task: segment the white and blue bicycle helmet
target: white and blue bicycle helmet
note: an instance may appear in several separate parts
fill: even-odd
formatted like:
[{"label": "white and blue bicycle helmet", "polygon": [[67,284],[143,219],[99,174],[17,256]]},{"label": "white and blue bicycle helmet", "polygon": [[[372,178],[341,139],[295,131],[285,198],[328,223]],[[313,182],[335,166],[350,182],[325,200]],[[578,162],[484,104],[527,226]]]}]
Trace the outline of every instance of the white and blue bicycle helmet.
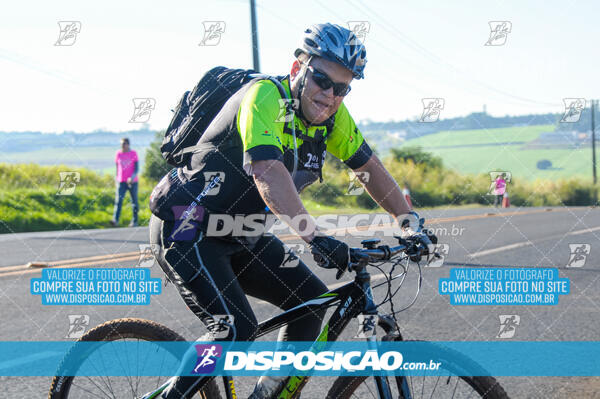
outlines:
[{"label": "white and blue bicycle helmet", "polygon": [[360,79],[364,78],[364,68],[367,61],[366,56],[366,50],[363,44],[352,31],[335,24],[327,23],[313,25],[306,29],[299,47],[295,50],[294,54],[297,58],[300,53],[305,53],[310,56],[317,56],[340,64],[351,71],[356,79]]}]

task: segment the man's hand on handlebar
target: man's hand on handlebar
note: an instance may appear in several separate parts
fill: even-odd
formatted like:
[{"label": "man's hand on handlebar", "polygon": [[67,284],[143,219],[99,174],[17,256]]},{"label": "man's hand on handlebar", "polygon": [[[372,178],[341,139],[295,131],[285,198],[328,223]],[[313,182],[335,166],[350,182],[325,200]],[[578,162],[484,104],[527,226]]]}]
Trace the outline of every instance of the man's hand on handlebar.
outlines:
[{"label": "man's hand on handlebar", "polygon": [[323,268],[337,268],[336,279],[340,279],[343,274],[347,270],[350,259],[349,249],[348,245],[330,236],[315,236],[309,244],[311,248],[311,252],[316,263]]},{"label": "man's hand on handlebar", "polygon": [[[330,269],[337,268],[336,279],[340,279],[344,272],[354,264],[368,263],[369,256],[364,254],[363,250],[354,248],[350,249],[347,244],[332,237],[320,235],[313,238],[309,243],[313,257],[317,264],[321,267]],[[428,263],[436,256],[434,250],[438,240],[432,230],[423,228],[424,219],[419,218],[416,212],[412,212],[408,215],[414,220],[404,219],[401,225],[401,233],[399,237],[402,246],[397,249],[398,251],[402,250],[415,262],[420,262],[424,255]],[[380,259],[389,259],[392,254],[389,247],[385,246],[381,246],[377,248],[383,250],[382,255],[376,256]]]},{"label": "man's hand on handlebar", "polygon": [[401,237],[418,245],[423,247],[422,253],[411,256],[411,260],[415,262],[420,262],[422,255],[426,256],[428,263],[434,255],[435,245],[437,244],[438,240],[432,230],[423,227],[425,219],[419,217],[417,213],[412,210],[401,223]]}]

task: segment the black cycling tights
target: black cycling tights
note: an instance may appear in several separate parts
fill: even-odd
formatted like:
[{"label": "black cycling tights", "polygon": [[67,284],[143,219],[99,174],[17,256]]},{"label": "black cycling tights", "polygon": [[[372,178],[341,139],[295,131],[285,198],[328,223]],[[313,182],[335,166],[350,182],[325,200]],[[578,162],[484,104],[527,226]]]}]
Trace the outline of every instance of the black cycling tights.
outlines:
[{"label": "black cycling tights", "polygon": [[[327,291],[325,284],[301,261],[291,268],[285,261],[285,248],[283,243],[273,235],[264,235],[252,246],[209,237],[189,241],[167,242],[174,223],[152,216],[150,222],[150,240],[159,264],[168,277],[177,287],[186,304],[214,333],[211,338],[203,337],[199,340],[249,341],[254,339],[258,323],[245,294],[268,302],[284,310],[294,307]],[[292,323],[280,330],[278,339],[290,341],[313,341],[319,334],[324,311],[320,311]],[[163,398],[185,398],[198,390],[210,377],[184,377],[177,378],[163,394]],[[226,323],[234,322],[225,331],[218,332],[214,321],[227,316]]]}]

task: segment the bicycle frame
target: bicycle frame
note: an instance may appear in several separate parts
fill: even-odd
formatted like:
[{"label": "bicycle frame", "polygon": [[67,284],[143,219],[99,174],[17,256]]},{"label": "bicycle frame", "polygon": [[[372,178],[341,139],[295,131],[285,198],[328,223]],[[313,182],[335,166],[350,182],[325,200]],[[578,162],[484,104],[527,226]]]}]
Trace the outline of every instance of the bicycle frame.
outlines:
[{"label": "bicycle frame", "polygon": [[[337,307],[321,331],[315,342],[335,341],[351,321],[360,314],[371,315],[377,315],[377,308],[373,300],[370,282],[371,278],[366,269],[367,265],[359,265],[354,268],[356,275],[354,281],[320,295],[259,324],[257,330],[256,337],[260,337],[317,311],[324,310],[338,303]],[[305,376],[291,376],[284,387],[277,395],[277,399],[291,399],[297,396],[308,381],[309,377]],[[375,376],[378,394],[381,399],[392,399],[390,389],[386,378],[379,376]],[[222,376],[227,399],[233,399],[237,397],[232,376]],[[395,328],[395,323],[388,318],[378,317],[378,326],[382,327],[386,334],[392,333]],[[401,376],[396,376],[396,381],[401,390],[402,398],[410,399],[411,397],[405,378]],[[154,398],[164,390],[169,382],[167,381],[151,394],[148,399]],[[376,339],[374,332],[367,340],[374,343]],[[402,340],[399,331],[396,339]]]},{"label": "bicycle frame", "polygon": [[[320,310],[329,308],[338,303],[337,307],[321,331],[316,341],[335,341],[351,321],[360,314],[377,315],[377,309],[374,303],[370,283],[370,274],[365,270],[366,266],[360,266],[356,268],[357,272],[354,281],[330,291],[280,314],[259,324],[258,328],[257,337],[264,335],[283,326]],[[292,376],[278,395],[277,399],[291,399],[299,393],[308,380],[307,376]],[[391,399],[391,393],[386,379],[381,377],[375,377],[380,398]],[[380,318],[378,325],[382,327],[386,333],[390,333],[394,328],[394,324],[385,319]],[[374,333],[368,340],[373,342],[377,339]],[[231,385],[225,384],[229,387],[234,385],[231,380]]]}]

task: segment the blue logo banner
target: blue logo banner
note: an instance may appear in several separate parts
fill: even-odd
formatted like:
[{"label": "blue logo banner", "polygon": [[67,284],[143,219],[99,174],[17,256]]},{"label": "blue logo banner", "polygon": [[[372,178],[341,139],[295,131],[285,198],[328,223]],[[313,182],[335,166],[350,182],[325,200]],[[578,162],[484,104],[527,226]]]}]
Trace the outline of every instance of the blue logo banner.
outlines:
[{"label": "blue logo banner", "polygon": [[88,342],[5,342],[0,342],[0,376],[44,376],[65,375],[88,376],[170,376],[177,375],[181,361],[185,359],[179,375],[226,375],[243,376],[276,375],[311,375],[324,376],[347,375],[444,375],[448,374],[506,376],[600,376],[600,342],[378,342],[375,347],[366,342],[321,342],[318,347],[308,342],[242,342],[238,343],[216,342],[160,342],[138,341]]}]

